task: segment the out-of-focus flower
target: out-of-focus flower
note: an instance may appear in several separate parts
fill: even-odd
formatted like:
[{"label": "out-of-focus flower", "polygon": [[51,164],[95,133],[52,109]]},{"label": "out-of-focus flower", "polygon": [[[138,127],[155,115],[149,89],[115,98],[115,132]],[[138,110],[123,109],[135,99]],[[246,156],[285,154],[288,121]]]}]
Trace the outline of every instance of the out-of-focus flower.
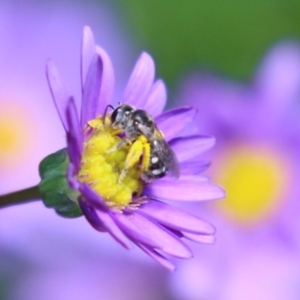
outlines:
[{"label": "out-of-focus flower", "polygon": [[194,105],[199,109],[198,124],[200,128],[215,135],[219,143],[212,155],[214,163],[211,170],[211,176],[228,191],[227,198],[219,203],[207,204],[207,212],[218,228],[218,235],[215,247],[208,252],[204,249],[198,249],[206,259],[184,265],[174,278],[174,293],[180,299],[300,299],[299,240],[298,235],[299,201],[299,169],[300,113],[299,109],[300,91],[300,46],[292,41],[276,45],[266,57],[259,68],[251,87],[207,74],[190,78],[186,83],[181,95],[181,103]]},{"label": "out-of-focus flower", "polygon": [[[150,55],[142,53],[134,68],[121,99],[121,103],[144,110],[155,117],[155,122],[159,129],[163,131],[165,140],[170,144],[177,156],[182,173],[179,179],[168,176],[146,184],[141,178],[140,171],[143,167],[144,161],[140,162],[141,156],[147,157],[146,149],[136,149],[131,153],[131,148],[127,147],[118,148],[123,137],[116,130],[105,112],[108,105],[113,103],[114,71],[109,57],[103,49],[95,45],[93,35],[89,27],[84,27],[81,63],[81,79],[82,93],[81,120],[80,122],[73,99],[69,97],[60,79],[57,69],[50,60],[47,65],[47,76],[55,104],[67,134],[68,154],[70,161],[68,168],[68,180],[71,187],[79,192],[77,199],[84,215],[94,228],[101,232],[107,232],[126,248],[129,248],[128,239],[165,267],[173,270],[174,267],[162,254],[180,258],[189,258],[192,254],[189,248],[182,242],[181,237],[198,242],[209,243],[214,241],[214,228],[206,222],[158,200],[198,201],[223,198],[224,194],[223,190],[213,185],[204,176],[197,174],[205,168],[199,155],[214,144],[214,138],[197,135],[178,136],[195,115],[195,110],[187,106],[162,113],[166,100],[165,84],[160,80],[154,81],[154,63]],[[149,160],[156,157],[149,154]],[[127,174],[122,174],[125,169]]]}]

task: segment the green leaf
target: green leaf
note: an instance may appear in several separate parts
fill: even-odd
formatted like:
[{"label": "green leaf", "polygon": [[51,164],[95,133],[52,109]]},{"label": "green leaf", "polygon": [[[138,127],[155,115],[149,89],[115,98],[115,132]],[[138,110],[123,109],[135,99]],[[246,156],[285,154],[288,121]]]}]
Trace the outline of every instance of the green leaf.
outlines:
[{"label": "green leaf", "polygon": [[46,207],[54,208],[56,212],[60,215],[64,217],[71,218],[82,216],[82,212],[79,206],[77,200],[80,192],[71,189],[68,183],[66,175],[69,162],[68,154],[65,148],[48,156],[42,160],[39,166],[39,172],[41,179],[39,186],[43,201]]}]

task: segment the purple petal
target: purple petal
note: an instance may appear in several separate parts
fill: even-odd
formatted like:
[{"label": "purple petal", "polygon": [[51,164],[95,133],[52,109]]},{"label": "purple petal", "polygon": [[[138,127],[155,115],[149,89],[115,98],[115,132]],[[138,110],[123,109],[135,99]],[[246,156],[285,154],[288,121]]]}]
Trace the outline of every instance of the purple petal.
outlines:
[{"label": "purple petal", "polygon": [[79,204],[82,211],[87,220],[91,225],[92,227],[98,231],[103,232],[107,232],[107,231],[104,224],[102,222],[97,215],[94,208],[88,205],[87,204],[83,199],[80,199]]},{"label": "purple petal", "polygon": [[180,209],[155,200],[150,200],[144,205],[140,206],[139,213],[145,214],[149,217],[170,228],[191,233],[205,234],[206,235],[215,233],[215,228],[207,222],[188,213],[183,211]]},{"label": "purple petal", "polygon": [[188,239],[196,242],[210,244],[214,244],[216,240],[214,235],[207,235],[195,234],[183,232],[183,236]]},{"label": "purple petal", "polygon": [[98,210],[102,210],[103,212],[107,212],[109,211],[109,207],[106,205],[104,201],[99,194],[96,193],[88,184],[84,183],[80,185],[80,190],[85,199],[88,203],[89,204],[94,207]]},{"label": "purple petal", "polygon": [[224,198],[225,194],[224,190],[208,182],[206,178],[195,176],[181,176],[179,180],[174,180],[168,177],[155,181],[150,185],[146,186],[144,190],[144,194],[152,198],[152,197],[159,200],[165,200],[188,201],[193,201],[212,200]]},{"label": "purple petal", "polygon": [[102,80],[101,84],[99,100],[96,115],[103,114],[103,113],[105,109],[108,104],[112,103],[114,90],[115,78],[113,66],[109,56],[108,55],[105,50],[98,46],[97,45],[96,50],[99,56],[100,56],[103,63],[103,69]]},{"label": "purple petal", "polygon": [[99,99],[101,85],[102,77],[103,66],[101,57],[95,54],[90,64],[83,90],[82,102],[81,115],[81,121],[82,127],[89,121],[95,118]]},{"label": "purple petal", "polygon": [[159,116],[155,119],[159,129],[164,133],[164,136],[167,141],[169,141],[174,138],[178,136],[184,129],[194,118],[197,112],[194,108],[190,107],[182,107],[176,109],[170,110],[166,112]]},{"label": "purple petal", "polygon": [[180,163],[180,172],[181,176],[184,175],[193,175],[198,174],[202,172],[207,169],[210,165],[210,162],[209,162],[198,160],[191,161],[187,161],[187,162]]},{"label": "purple petal", "polygon": [[138,244],[138,245],[140,248],[141,249],[152,258],[164,267],[170,270],[170,271],[174,271],[175,270],[175,266],[168,260],[163,256],[161,254],[154,250]]},{"label": "purple petal", "polygon": [[194,136],[191,136],[179,137],[171,140],[169,144],[173,150],[176,154],[176,156],[179,162],[187,161],[188,160],[198,156],[205,151],[211,148],[215,143],[215,138],[211,136],[192,135]]},{"label": "purple petal", "polygon": [[77,172],[78,174],[78,168],[77,170],[72,162],[70,162],[67,171],[67,176],[68,182],[71,188],[75,190],[79,190],[80,186],[80,184],[76,178]]},{"label": "purple petal", "polygon": [[146,102],[144,106],[144,110],[145,110],[151,115],[155,117],[156,116],[162,113],[163,110],[166,104],[167,98],[167,93],[165,85],[163,81],[161,80],[157,80],[152,87],[152,88]]},{"label": "purple petal", "polygon": [[114,214],[114,221],[118,224],[118,225],[126,236],[135,243],[139,243],[145,245],[146,245],[152,248],[161,248],[160,244],[154,239],[146,234],[137,226],[131,221],[135,218],[136,218],[135,214],[134,214],[127,216],[123,214],[117,214],[119,213]]},{"label": "purple petal", "polygon": [[130,221],[137,226],[140,230],[144,232],[145,235],[152,238],[159,244],[161,248],[159,250],[164,252],[175,257],[182,258],[191,258],[192,254],[189,248],[178,238],[176,236],[160,225],[139,214],[138,215],[138,209],[133,218],[130,218]]},{"label": "purple petal", "polygon": [[73,98],[71,98],[70,97],[68,106],[66,112],[66,117],[69,130],[67,132],[67,136],[68,152],[70,160],[74,165],[75,169],[75,173],[76,172],[78,171],[80,167],[82,151],[83,147],[83,141],[82,132],[80,126],[78,115],[76,108],[75,103]]},{"label": "purple petal", "polygon": [[137,108],[143,108],[144,103],[153,83],[155,72],[155,68],[153,60],[151,56],[147,52],[143,52],[140,56],[136,64],[128,82],[123,95],[121,102],[133,105]]},{"label": "purple petal", "polygon": [[91,28],[87,26],[85,26],[83,30],[82,44],[81,61],[81,80],[82,92],[83,94],[83,90],[87,76],[90,65],[95,54],[95,49],[96,51],[94,37]]},{"label": "purple petal", "polygon": [[107,231],[111,234],[113,238],[123,246],[128,249],[132,248],[131,247],[126,237],[119,227],[115,222],[113,216],[106,212],[104,212],[100,210],[96,210],[97,215],[101,221],[104,225]]},{"label": "purple petal", "polygon": [[50,60],[48,60],[46,66],[46,74],[48,82],[49,87],[58,113],[65,130],[66,131],[68,131],[68,127],[66,117],[66,111],[68,104],[69,100],[69,96],[62,82],[57,69],[53,62]]},{"label": "purple petal", "polygon": [[87,185],[83,184],[81,188],[83,199],[87,204],[92,203],[91,208],[95,204],[97,205],[95,209],[90,208],[88,211],[86,208],[85,212],[88,213],[85,216],[93,226],[93,227],[97,229],[97,226],[103,228],[110,233],[113,238],[123,246],[128,249],[131,249],[129,242],[115,222],[112,216],[108,207],[103,207],[101,196],[96,193]]}]

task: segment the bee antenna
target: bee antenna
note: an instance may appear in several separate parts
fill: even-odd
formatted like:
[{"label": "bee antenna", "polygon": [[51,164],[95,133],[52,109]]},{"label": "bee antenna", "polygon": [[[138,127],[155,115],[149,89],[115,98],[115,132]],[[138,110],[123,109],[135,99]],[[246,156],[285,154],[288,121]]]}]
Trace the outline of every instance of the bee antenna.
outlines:
[{"label": "bee antenna", "polygon": [[109,108],[113,109],[114,111],[114,107],[113,106],[109,104],[110,105],[107,105],[104,112],[103,121],[103,125],[105,125],[105,121],[108,109]]}]

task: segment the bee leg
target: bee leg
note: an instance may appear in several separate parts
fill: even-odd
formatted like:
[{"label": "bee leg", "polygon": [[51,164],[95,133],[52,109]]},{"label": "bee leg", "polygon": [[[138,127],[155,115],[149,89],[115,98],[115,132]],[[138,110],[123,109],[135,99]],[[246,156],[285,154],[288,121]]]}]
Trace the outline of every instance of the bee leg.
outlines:
[{"label": "bee leg", "polygon": [[144,186],[144,184],[141,180],[140,182],[137,190],[137,195],[139,198],[142,194]]},{"label": "bee leg", "polygon": [[103,125],[100,119],[98,118],[91,120],[84,126],[83,131],[84,133],[88,133],[90,130],[94,130],[99,128],[103,126]]},{"label": "bee leg", "polygon": [[106,154],[108,154],[116,151],[126,145],[129,146],[131,145],[131,141],[129,139],[125,139],[125,140],[120,141],[118,144],[106,151]]},{"label": "bee leg", "polygon": [[122,129],[113,129],[110,131],[111,135],[114,135],[115,136],[120,134],[124,132],[124,130]]},{"label": "bee leg", "polygon": [[90,120],[87,124],[87,126],[94,129],[97,128],[102,125],[102,121],[101,120],[96,118],[97,119]]},{"label": "bee leg", "polygon": [[148,142],[143,145],[143,155],[141,165],[141,171],[144,172],[148,170],[150,163],[151,151],[151,147],[149,143]]},{"label": "bee leg", "polygon": [[121,173],[119,179],[119,183],[121,183],[124,179],[125,178],[128,171],[131,168],[140,160],[140,158],[143,154],[144,147],[143,142],[139,139],[137,139],[131,146],[128,153],[126,157],[124,168]]},{"label": "bee leg", "polygon": [[[103,116],[98,117],[92,120],[88,121],[84,128],[84,132],[86,132],[90,129],[103,129],[103,127],[108,126],[112,123],[108,117],[106,117],[105,122],[102,117]],[[112,134],[116,135],[122,132],[123,130],[118,129],[118,133],[117,130],[113,130],[112,133]]]}]

